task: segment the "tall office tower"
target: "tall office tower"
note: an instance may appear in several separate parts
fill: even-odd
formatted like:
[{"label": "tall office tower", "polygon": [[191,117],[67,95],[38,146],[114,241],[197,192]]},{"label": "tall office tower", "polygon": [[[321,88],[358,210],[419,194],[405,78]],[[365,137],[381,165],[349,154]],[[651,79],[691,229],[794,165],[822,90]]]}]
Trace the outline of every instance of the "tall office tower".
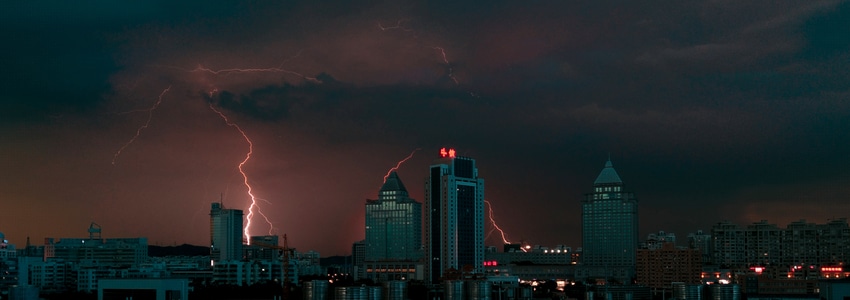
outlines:
[{"label": "tall office tower", "polygon": [[212,203],[210,215],[211,249],[211,260],[215,263],[219,261],[238,260],[242,259],[242,253],[243,211],[234,209],[224,209],[221,203]]},{"label": "tall office tower", "polygon": [[456,156],[454,149],[444,149],[440,151],[440,157],[430,166],[430,175],[426,182],[425,244],[425,281],[436,283],[450,268],[460,272],[469,271],[483,274],[484,246],[484,179],[478,177],[478,171],[474,159]]},{"label": "tall office tower", "polygon": [[422,256],[421,247],[422,241],[421,237],[422,219],[421,204],[408,196],[408,192],[396,172],[392,172],[381,187],[378,200],[367,200],[365,207],[366,243],[365,251],[366,277],[378,280],[413,279],[418,262]]},{"label": "tall office tower", "polygon": [[408,192],[396,172],[392,172],[382,186],[377,200],[367,200],[365,221],[366,225],[366,261],[415,261],[421,259],[421,204],[408,196]]},{"label": "tall office tower", "polygon": [[609,159],[594,183],[594,189],[592,193],[586,194],[582,204],[582,243],[583,251],[581,273],[581,278],[614,279],[625,283],[633,277],[635,270],[636,250],[638,243],[638,204],[632,193],[623,192],[623,183]]}]

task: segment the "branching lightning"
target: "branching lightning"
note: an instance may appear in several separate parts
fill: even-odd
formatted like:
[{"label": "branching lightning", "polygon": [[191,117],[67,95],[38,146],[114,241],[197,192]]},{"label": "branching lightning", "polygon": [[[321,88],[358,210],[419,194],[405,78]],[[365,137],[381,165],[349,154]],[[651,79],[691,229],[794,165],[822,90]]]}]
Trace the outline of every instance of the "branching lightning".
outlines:
[{"label": "branching lightning", "polygon": [[398,170],[398,169],[403,163],[412,158],[415,153],[419,150],[421,150],[421,148],[416,148],[418,149],[413,150],[409,155],[400,161],[395,166],[388,170],[388,171],[384,177],[383,176],[383,180],[385,183],[387,179],[391,172]]},{"label": "branching lightning", "polygon": [[255,211],[261,216],[263,217],[270,227],[269,234],[272,234],[274,228],[272,223],[262,211],[257,203],[258,200],[268,201],[256,197],[253,193],[253,188],[249,182],[247,173],[243,169],[244,165],[250,160],[253,153],[253,143],[248,136],[238,124],[231,122],[225,114],[217,109],[210,103],[209,107],[223,119],[227,125],[236,129],[242,136],[248,144],[249,148],[244,159],[238,164],[238,169],[242,176],[244,185],[247,187],[247,193],[251,199],[251,203],[248,210],[249,211],[246,217],[246,223],[244,229],[244,237],[250,244],[250,229]]},{"label": "branching lightning", "polygon": [[137,129],[136,134],[115,153],[111,162],[113,166],[116,165],[117,160],[121,153],[126,148],[131,144],[140,136],[141,132],[149,126],[154,112],[159,106],[163,100],[165,94],[169,92],[172,86],[170,86],[161,92],[157,100],[149,109],[141,110],[135,110],[129,112],[140,112],[144,111],[148,112],[148,117],[146,121],[142,126]]},{"label": "branching lightning", "polygon": [[[259,214],[269,225],[269,235],[274,234],[274,228],[273,224],[270,220],[262,211],[258,201],[262,201],[271,204],[271,202],[265,199],[256,196],[249,180],[248,175],[244,170],[244,165],[250,160],[253,153],[253,143],[243,129],[235,123],[230,121],[224,113],[216,108],[210,102],[210,109],[216,113],[224,120],[227,125],[237,129],[249,145],[249,149],[245,157],[238,165],[238,169],[243,178],[243,184],[247,187],[247,192],[251,202],[246,217],[246,223],[244,229],[244,236],[246,241],[250,242],[250,231],[255,214]],[[289,61],[298,57],[302,54],[303,49],[293,56],[286,59],[276,67],[254,68],[237,68],[215,69],[209,68],[199,64],[195,69],[185,69],[177,67],[169,67],[189,73],[201,73],[224,77],[236,74],[259,73],[280,73],[293,76],[316,83],[322,83],[322,81],[314,77],[308,76],[302,73],[285,68],[286,65]],[[208,97],[213,97],[213,95],[219,91],[217,87],[213,86],[207,93]]]},{"label": "branching lightning", "polygon": [[489,218],[492,224],[494,229],[499,231],[501,235],[502,240],[504,244],[510,244],[511,242],[506,238],[506,234],[505,233],[498,225],[495,220],[491,204],[488,200],[483,201],[487,204],[489,213]]}]

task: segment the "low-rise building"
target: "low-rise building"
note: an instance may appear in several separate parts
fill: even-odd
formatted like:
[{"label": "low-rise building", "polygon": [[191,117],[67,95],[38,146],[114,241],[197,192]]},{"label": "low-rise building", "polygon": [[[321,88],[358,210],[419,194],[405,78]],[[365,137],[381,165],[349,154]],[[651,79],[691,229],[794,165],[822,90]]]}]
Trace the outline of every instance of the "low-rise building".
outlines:
[{"label": "low-rise building", "polygon": [[701,254],[698,249],[680,248],[675,247],[673,243],[664,243],[659,249],[637,249],[636,280],[638,284],[645,285],[653,288],[670,289],[672,282],[679,282],[687,284],[696,284],[700,283],[700,277],[702,270]]}]

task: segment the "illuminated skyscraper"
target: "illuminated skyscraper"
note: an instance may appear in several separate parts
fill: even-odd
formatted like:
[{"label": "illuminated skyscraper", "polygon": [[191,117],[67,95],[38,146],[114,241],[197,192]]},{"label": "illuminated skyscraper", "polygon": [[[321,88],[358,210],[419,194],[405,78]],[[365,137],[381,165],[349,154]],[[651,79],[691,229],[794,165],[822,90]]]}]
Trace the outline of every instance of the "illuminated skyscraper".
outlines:
[{"label": "illuminated skyscraper", "polygon": [[408,196],[408,192],[396,172],[392,172],[381,187],[377,200],[367,200],[365,207],[366,242],[365,251],[366,277],[378,280],[413,279],[418,262],[422,256],[421,246],[422,242],[421,236],[422,220],[421,204]]},{"label": "illuminated skyscraper", "polygon": [[614,169],[609,159],[594,183],[594,189],[592,193],[586,194],[582,204],[582,243],[583,251],[579,273],[579,278],[615,279],[626,283],[635,275],[636,250],[638,243],[638,212],[637,202],[632,193],[624,192],[622,180]]},{"label": "illuminated skyscraper", "polygon": [[242,249],[243,211],[234,209],[224,209],[221,203],[212,203],[210,215],[211,247],[211,259],[214,263],[219,261],[238,260],[242,259]]},{"label": "illuminated skyscraper", "polygon": [[405,261],[417,261],[421,256],[421,204],[408,197],[408,193],[402,182],[396,173],[392,172],[382,186],[377,200],[367,200],[366,207],[366,261],[398,260]]},{"label": "illuminated skyscraper", "polygon": [[426,182],[425,200],[426,210],[425,217],[426,269],[425,280],[436,283],[450,268],[461,272],[467,266],[477,273],[483,273],[484,248],[484,179],[478,177],[478,171],[474,159],[456,156],[453,149],[442,149],[440,158],[431,165],[429,177]]}]

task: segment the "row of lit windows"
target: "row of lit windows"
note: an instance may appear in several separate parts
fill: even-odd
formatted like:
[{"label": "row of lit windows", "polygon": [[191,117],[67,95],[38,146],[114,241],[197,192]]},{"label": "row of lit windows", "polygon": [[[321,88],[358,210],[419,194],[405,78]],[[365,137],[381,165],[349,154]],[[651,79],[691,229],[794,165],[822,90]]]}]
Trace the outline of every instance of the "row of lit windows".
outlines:
[{"label": "row of lit windows", "polygon": [[394,269],[396,268],[390,269],[385,268],[377,269],[367,268],[366,271],[368,273],[378,272],[381,273],[415,273],[415,269]]},{"label": "row of lit windows", "polygon": [[604,192],[619,192],[621,188],[620,186],[606,186],[604,187],[597,187],[595,188],[595,192],[599,193]]}]

